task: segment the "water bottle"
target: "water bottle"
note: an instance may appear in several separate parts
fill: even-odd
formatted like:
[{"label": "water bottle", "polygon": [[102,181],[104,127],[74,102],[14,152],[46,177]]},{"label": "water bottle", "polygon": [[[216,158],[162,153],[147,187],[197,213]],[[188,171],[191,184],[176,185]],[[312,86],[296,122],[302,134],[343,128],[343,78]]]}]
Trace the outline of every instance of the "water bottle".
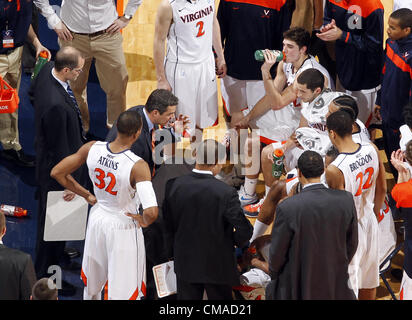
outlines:
[{"label": "water bottle", "polygon": [[20,207],[8,205],[1,204],[3,205],[0,205],[0,209],[4,214],[8,216],[21,217],[27,216],[27,210]]},{"label": "water bottle", "polygon": [[[254,54],[254,56],[257,61],[261,61],[261,62],[265,61],[264,54],[263,55],[264,50],[256,50]],[[284,55],[282,51],[278,50],[270,50],[275,56],[276,54],[276,62],[279,62],[283,60],[284,59]]]},{"label": "water bottle", "polygon": [[273,153],[273,162],[274,160],[272,167],[272,176],[278,179],[280,178],[283,172],[284,164],[283,162],[284,158],[284,153],[282,149],[275,149]]},{"label": "water bottle", "polygon": [[47,51],[41,51],[38,58],[34,68],[34,70],[31,77],[31,81],[33,81],[37,76],[41,69],[48,61],[48,55]]}]

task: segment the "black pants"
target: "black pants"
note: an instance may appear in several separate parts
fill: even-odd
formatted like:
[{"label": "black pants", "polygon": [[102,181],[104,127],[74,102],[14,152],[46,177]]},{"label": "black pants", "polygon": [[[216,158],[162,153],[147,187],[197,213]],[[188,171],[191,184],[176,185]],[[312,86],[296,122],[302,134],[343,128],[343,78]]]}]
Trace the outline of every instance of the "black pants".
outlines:
[{"label": "black pants", "polygon": [[47,241],[47,242],[43,240],[45,224],[46,209],[47,201],[47,190],[40,190],[38,193],[39,199],[38,197],[37,228],[36,253],[35,266],[36,274],[38,279],[45,277],[50,277],[54,271],[54,269],[50,275],[48,272],[49,267],[55,265],[59,266],[59,264],[63,262],[64,257],[65,241]]},{"label": "black pants", "polygon": [[191,283],[182,280],[177,277],[177,300],[202,300],[205,289],[206,293],[209,300],[233,300],[232,293],[232,287],[229,285],[207,284]]},{"label": "black pants", "polygon": [[392,129],[390,125],[386,122],[382,122],[382,130],[384,143],[384,147],[390,168],[395,178],[395,181],[397,181],[398,174],[397,170],[393,167],[390,161],[392,152],[397,150],[399,149],[400,135],[399,129]]}]

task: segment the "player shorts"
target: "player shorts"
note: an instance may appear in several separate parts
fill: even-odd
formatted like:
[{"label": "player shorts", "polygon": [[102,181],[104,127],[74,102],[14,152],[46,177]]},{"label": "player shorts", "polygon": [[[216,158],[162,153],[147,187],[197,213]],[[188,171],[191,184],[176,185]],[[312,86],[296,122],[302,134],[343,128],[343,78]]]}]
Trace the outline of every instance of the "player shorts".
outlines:
[{"label": "player shorts", "polygon": [[297,170],[298,169],[294,169],[286,173],[286,192],[288,196],[294,186],[299,182]]},{"label": "player shorts", "polygon": [[400,290],[399,299],[402,300],[412,300],[412,280],[404,270],[401,283]]},{"label": "player shorts", "polygon": [[378,87],[370,89],[366,89],[358,91],[350,91],[343,88],[341,84],[337,86],[338,90],[350,95],[356,98],[359,109],[358,119],[359,119],[368,127],[372,120],[373,111],[376,101],[377,93],[380,89],[380,84]]},{"label": "player shorts", "polygon": [[358,295],[358,289],[371,289],[379,286],[379,229],[377,220],[373,213],[365,214],[358,222],[358,247],[355,254],[350,263],[348,269],[351,286],[354,290],[355,294]]},{"label": "player shorts", "polygon": [[218,118],[218,106],[217,85],[215,69],[215,62],[212,54],[210,58],[201,63],[195,64],[185,64],[166,61],[165,66],[166,77],[172,88],[173,93],[180,100],[177,106],[176,115],[185,115],[190,118],[189,129],[186,131],[193,137],[195,133],[195,127],[206,128],[217,124]]},{"label": "player shorts", "polygon": [[146,264],[144,240],[143,236],[142,229],[134,220],[121,213],[106,210],[97,204],[90,211],[86,235],[82,266],[81,277],[85,285],[84,298],[87,299],[99,295],[107,281],[108,287],[108,299],[119,300],[132,300],[141,299],[146,293]]},{"label": "player shorts", "polygon": [[[259,80],[239,80],[229,76],[225,76],[221,82],[221,88],[224,110],[228,116],[235,112],[242,112],[245,116],[250,112],[258,101],[266,95],[263,81]],[[253,129],[258,130],[257,134],[261,137],[261,142],[267,145],[273,142],[287,140],[298,126],[300,118],[300,109],[288,106],[278,111],[270,110],[261,116],[251,121],[249,126]]]},{"label": "player shorts", "polygon": [[221,79],[221,91],[223,103],[224,111],[229,117],[232,113],[239,112],[246,109],[251,109],[265,94],[264,84],[262,80],[239,80],[228,75]]}]

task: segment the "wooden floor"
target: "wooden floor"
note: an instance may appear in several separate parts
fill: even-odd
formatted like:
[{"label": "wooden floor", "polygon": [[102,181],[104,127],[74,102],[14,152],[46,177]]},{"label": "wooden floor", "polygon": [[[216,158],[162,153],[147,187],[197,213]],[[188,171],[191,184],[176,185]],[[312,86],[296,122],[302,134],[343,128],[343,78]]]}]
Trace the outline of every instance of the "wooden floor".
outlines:
[{"label": "wooden floor", "polygon": [[[149,95],[156,87],[156,77],[153,59],[153,46],[154,28],[156,13],[160,0],[152,0],[150,1],[145,1],[137,11],[127,28],[123,30],[124,43],[123,44],[129,76],[129,81],[127,91],[127,108],[140,104],[145,104],[146,100]],[[221,139],[226,131],[226,126],[223,117],[223,110],[219,91],[219,125],[211,129],[206,129],[204,133],[204,137]],[[384,34],[386,40],[386,26],[389,14],[392,12],[393,0],[381,0],[385,8],[385,30]],[[381,285],[378,289],[378,299],[391,299],[381,280]],[[388,272],[388,279],[396,294],[399,290],[400,283]],[[394,258],[394,266],[398,268],[402,268],[403,258],[402,252]],[[261,196],[264,192],[263,177],[260,176],[257,191]],[[392,174],[387,173],[388,189],[392,187],[394,183]],[[188,141],[183,141],[183,147],[188,146]],[[216,0],[217,6],[220,0]],[[254,223],[253,218],[250,222]]]}]

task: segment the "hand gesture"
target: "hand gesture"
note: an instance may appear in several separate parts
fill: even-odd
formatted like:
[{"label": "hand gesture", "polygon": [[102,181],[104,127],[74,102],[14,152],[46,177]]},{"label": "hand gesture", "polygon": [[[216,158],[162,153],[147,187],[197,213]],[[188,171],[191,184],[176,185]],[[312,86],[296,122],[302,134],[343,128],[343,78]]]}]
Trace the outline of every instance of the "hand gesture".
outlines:
[{"label": "hand gesture", "polygon": [[223,78],[227,73],[227,66],[225,60],[223,59],[216,58],[215,60],[215,64],[216,74],[218,77],[219,78]]},{"label": "hand gesture", "polygon": [[342,36],[342,30],[336,26],[336,24],[335,20],[331,20],[333,21],[328,25],[324,26],[320,29],[321,32],[316,34],[318,38],[319,38],[324,41],[334,41],[338,39]]},{"label": "hand gesture", "polygon": [[66,188],[63,192],[63,199],[66,201],[70,201],[74,199],[76,195],[75,193],[67,189]]},{"label": "hand gesture", "polygon": [[116,19],[106,30],[107,33],[112,34],[119,32],[120,32],[120,30],[124,28],[129,24],[130,20],[123,17],[119,17],[121,18]]},{"label": "hand gesture", "polygon": [[265,59],[265,61],[262,65],[261,70],[263,71],[270,72],[271,67],[277,62],[277,55],[276,55],[270,50],[266,49],[262,51]]},{"label": "hand gesture", "polygon": [[392,164],[396,169],[399,173],[407,173],[409,169],[408,168],[407,164],[404,161],[404,156],[403,152],[399,149],[397,151],[393,151],[391,155],[391,159],[390,160]]},{"label": "hand gesture", "polygon": [[179,116],[173,124],[171,124],[171,127],[174,128],[174,131],[179,134],[182,135],[185,129],[186,131],[189,127],[190,120],[188,116],[179,115]]},{"label": "hand gesture", "polygon": [[63,22],[61,21],[54,29],[54,30],[58,36],[58,38],[65,41],[69,41],[73,40],[73,37],[71,33]]},{"label": "hand gesture", "polygon": [[164,89],[170,91],[172,91],[172,89],[168,81],[166,80],[168,79],[164,79],[162,80],[158,80],[157,89]]}]

